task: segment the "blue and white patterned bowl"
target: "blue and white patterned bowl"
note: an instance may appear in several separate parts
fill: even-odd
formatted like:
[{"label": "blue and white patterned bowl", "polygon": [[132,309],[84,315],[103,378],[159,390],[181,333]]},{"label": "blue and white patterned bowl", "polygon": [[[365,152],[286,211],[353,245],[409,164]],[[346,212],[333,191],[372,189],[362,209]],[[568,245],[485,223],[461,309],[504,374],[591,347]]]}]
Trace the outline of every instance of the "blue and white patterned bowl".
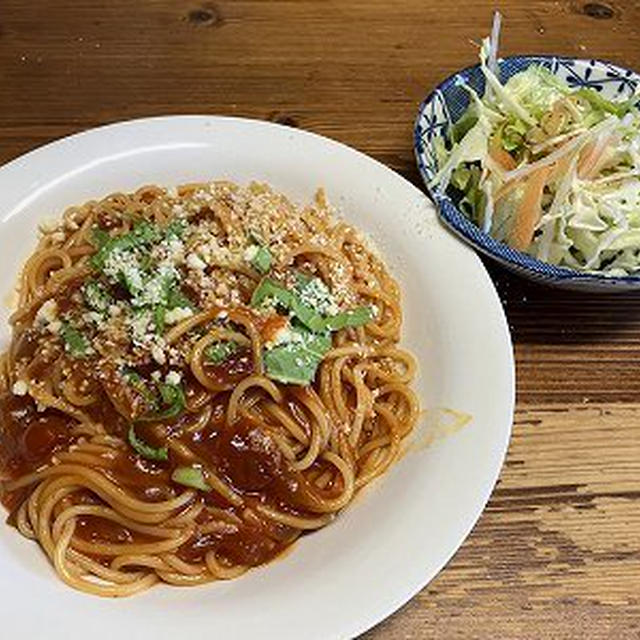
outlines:
[{"label": "blue and white patterned bowl", "polygon": [[[510,247],[487,234],[465,216],[448,196],[437,188],[430,188],[428,184],[437,171],[434,141],[438,138],[446,138],[451,125],[459,119],[469,104],[468,92],[459,84],[461,79],[481,94],[484,90],[484,78],[478,64],[465,69],[446,79],[422,102],[414,128],[414,146],[418,167],[430,194],[439,210],[441,221],[475,248],[496,260],[509,269],[530,279],[566,288],[596,291],[621,291],[640,290],[640,274],[623,277],[611,277],[596,273],[587,273],[543,262]],[[604,61],[545,56],[511,56],[500,60],[500,77],[503,82],[532,64],[542,65],[573,87],[588,87],[596,90],[609,99],[629,99],[640,84],[640,74]]]}]

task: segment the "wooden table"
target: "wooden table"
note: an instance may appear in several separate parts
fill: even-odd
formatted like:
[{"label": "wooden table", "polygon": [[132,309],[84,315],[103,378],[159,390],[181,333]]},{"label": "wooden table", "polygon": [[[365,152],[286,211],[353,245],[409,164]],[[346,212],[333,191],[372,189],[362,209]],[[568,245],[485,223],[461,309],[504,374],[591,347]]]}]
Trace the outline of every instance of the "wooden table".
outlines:
[{"label": "wooden table", "polygon": [[[268,119],[333,137],[376,157],[419,185],[411,144],[411,130],[418,103],[431,87],[451,72],[475,61],[475,41],[488,31],[493,5],[479,0],[436,2],[432,0],[278,1],[76,0],[2,0],[0,7],[0,163],[60,136],[116,120],[169,113],[215,113]],[[500,481],[479,524],[445,570],[418,596],[366,638],[640,638],[640,296],[596,297],[553,291],[523,282],[489,263],[513,332],[517,363],[518,399],[513,438]],[[640,4],[636,1],[512,0],[495,2],[505,16],[502,53],[535,52],[600,57],[640,69]]]}]

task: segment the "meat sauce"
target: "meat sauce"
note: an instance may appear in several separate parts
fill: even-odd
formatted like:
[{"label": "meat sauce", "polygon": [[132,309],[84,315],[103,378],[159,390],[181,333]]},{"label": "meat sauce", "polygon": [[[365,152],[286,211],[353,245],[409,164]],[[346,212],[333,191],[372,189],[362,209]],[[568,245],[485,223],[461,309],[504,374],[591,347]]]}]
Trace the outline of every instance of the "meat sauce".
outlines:
[{"label": "meat sauce", "polygon": [[208,377],[216,384],[221,386],[238,383],[253,372],[253,356],[250,348],[241,348],[236,351],[234,355],[221,363],[216,365],[205,363],[203,367]]},{"label": "meat sauce", "polygon": [[[67,417],[53,409],[42,413],[37,412],[34,402],[25,396],[16,396],[10,393],[5,393],[0,396],[0,480],[10,480],[34,471],[48,462],[55,451],[68,447],[71,442]],[[25,492],[2,493],[2,501],[9,510],[13,510],[22,498]]]},{"label": "meat sauce", "polygon": [[[179,438],[197,457],[199,462],[214,472],[244,498],[244,506],[236,508],[215,492],[198,492],[198,497],[205,505],[225,510],[231,517],[229,523],[195,535],[177,552],[184,561],[201,562],[207,552],[212,551],[230,562],[252,566],[263,564],[276,556],[296,538],[295,529],[257,517],[243,518],[245,507],[264,504],[288,513],[302,515],[308,513],[314,502],[308,482],[301,473],[292,469],[273,440],[258,425],[247,419],[242,419],[230,426],[225,425],[224,415],[229,393],[220,393],[215,397],[209,424],[193,432],[188,428],[195,418],[187,412],[172,422],[156,424],[140,422],[135,431],[152,446],[160,446],[163,437]],[[49,409],[39,412],[29,397],[6,393],[0,396],[0,479],[10,480],[36,470],[49,462],[56,452],[67,449],[73,440],[65,414]],[[193,461],[180,460],[171,449],[167,462],[148,461],[129,449],[123,449],[107,467],[100,470],[132,496],[148,502],[166,501],[178,495],[185,489],[171,481],[173,468]],[[84,516],[79,519],[76,535],[86,541],[107,543],[146,542],[154,539],[100,517]],[[93,418],[98,419],[113,433],[122,437],[128,425],[105,398],[89,408]],[[10,511],[15,511],[27,494],[23,491],[2,494],[2,501]],[[101,502],[95,495],[85,492],[71,497],[74,502]],[[244,355],[239,353],[240,359],[228,369],[230,378],[242,370]],[[199,518],[201,524],[220,520],[205,509]]]}]

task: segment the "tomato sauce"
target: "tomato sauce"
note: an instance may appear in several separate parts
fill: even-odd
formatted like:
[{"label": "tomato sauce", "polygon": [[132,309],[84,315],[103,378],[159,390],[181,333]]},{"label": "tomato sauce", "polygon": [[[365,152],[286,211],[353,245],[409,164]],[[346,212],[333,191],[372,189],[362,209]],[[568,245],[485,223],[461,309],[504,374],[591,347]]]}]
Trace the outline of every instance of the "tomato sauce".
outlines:
[{"label": "tomato sauce", "polygon": [[[167,438],[176,439],[195,455],[198,463],[215,474],[243,498],[244,504],[237,508],[215,491],[197,493],[196,499],[205,505],[198,522],[205,527],[180,548],[178,554],[185,561],[202,562],[209,551],[231,563],[253,566],[267,562],[283,551],[299,535],[296,530],[259,516],[246,518],[245,508],[258,515],[255,507],[262,504],[290,514],[303,516],[309,513],[313,502],[309,485],[302,473],[292,468],[263,425],[243,417],[231,426],[224,421],[231,392],[221,392],[206,398],[211,411],[208,423],[202,426],[198,420],[199,413],[184,412],[175,418],[157,422],[136,422],[136,436],[152,447],[167,446]],[[39,411],[31,397],[5,393],[0,396],[0,480],[14,479],[34,471],[49,463],[56,453],[67,449],[75,441],[70,429],[74,421],[61,412],[50,409]],[[174,468],[194,463],[194,459],[182,459],[179,450],[169,449],[168,461],[147,460],[128,447],[119,451],[113,460],[95,468],[134,498],[150,503],[170,500],[184,491],[184,487],[173,483],[171,476]],[[125,440],[131,423],[116,410],[112,400],[136,415],[135,399],[125,395],[115,376],[84,361],[69,365],[70,374],[77,380],[86,379],[85,389],[98,400],[83,409],[95,421],[103,424],[107,432]],[[118,544],[154,540],[102,517],[91,515],[78,518],[76,534],[83,541]],[[252,372],[253,360],[250,349],[241,348],[221,365],[206,365],[208,375],[226,385],[237,383]],[[1,496],[4,503],[13,512],[28,495],[29,488]],[[103,504],[99,498],[87,491],[73,493],[68,499],[75,503],[84,502]],[[188,398],[197,398],[204,391],[192,377],[184,374]],[[28,356],[33,356],[33,341],[26,331],[19,347]],[[223,509],[232,516],[228,523],[221,522],[218,509]],[[297,404],[292,395],[287,402]]]}]

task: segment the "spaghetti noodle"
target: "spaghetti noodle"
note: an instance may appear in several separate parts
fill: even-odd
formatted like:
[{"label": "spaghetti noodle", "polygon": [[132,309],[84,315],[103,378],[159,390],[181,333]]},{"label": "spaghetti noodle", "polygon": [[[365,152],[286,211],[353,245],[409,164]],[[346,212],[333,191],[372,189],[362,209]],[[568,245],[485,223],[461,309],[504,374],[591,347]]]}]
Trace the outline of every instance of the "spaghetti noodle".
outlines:
[{"label": "spaghetti noodle", "polygon": [[325,526],[351,501],[357,491],[389,467],[418,416],[418,402],[410,386],[416,368],[413,356],[398,347],[402,319],[399,288],[369,244],[350,226],[336,220],[321,190],[312,204],[301,209],[261,183],[240,187],[224,181],[167,189],[151,186],[68,209],[58,227],[42,230],[41,242],[22,270],[18,308],[12,316],[13,339],[0,360],[0,497],[10,513],[9,522],[43,548],[61,579],[76,589],[103,596],[129,596],[159,583],[190,585],[233,578],[276,557],[303,533]]}]

